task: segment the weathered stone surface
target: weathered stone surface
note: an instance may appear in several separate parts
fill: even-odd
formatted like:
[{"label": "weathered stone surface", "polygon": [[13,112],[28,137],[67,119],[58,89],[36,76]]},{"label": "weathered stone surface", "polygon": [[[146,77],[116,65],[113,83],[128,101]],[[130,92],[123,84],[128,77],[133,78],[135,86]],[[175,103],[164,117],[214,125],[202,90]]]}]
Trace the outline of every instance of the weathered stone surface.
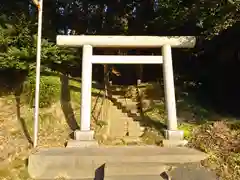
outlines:
[{"label": "weathered stone surface", "polygon": [[141,143],[141,139],[139,137],[135,136],[126,136],[122,138],[122,140],[125,144],[132,145],[136,145]]},{"label": "weathered stone surface", "polygon": [[159,163],[159,164],[166,163],[181,163],[198,162],[201,160],[206,158],[205,154],[196,150],[182,147],[167,148],[163,148],[154,146],[117,146],[113,147],[99,146],[100,147],[66,148],[58,148],[42,149],[29,156],[29,164],[28,169],[31,177],[37,179],[53,179],[58,176],[68,179],[94,178],[95,174],[104,164],[111,163]]},{"label": "weathered stone surface", "polygon": [[163,140],[163,146],[166,147],[172,147],[183,146],[187,145],[188,141],[186,140]]},{"label": "weathered stone surface", "polygon": [[127,175],[129,176],[119,176],[105,177],[104,180],[165,180],[159,175],[134,175],[136,176],[132,175]]},{"label": "weathered stone surface", "polygon": [[95,170],[100,166],[99,164],[95,164],[93,161],[89,161],[85,159],[81,160],[73,156],[69,157],[64,156],[64,155],[60,158],[57,157],[59,156],[47,156],[41,155],[43,156],[30,156],[29,161],[28,171],[30,176],[35,179],[43,179],[41,180],[48,179],[53,179],[59,177],[61,177],[67,179],[91,178],[95,178]]},{"label": "weathered stone surface", "polygon": [[140,122],[133,121],[132,119],[128,121],[128,127],[127,125],[128,135],[131,136],[140,137],[143,133],[142,129],[139,123]]},{"label": "weathered stone surface", "polygon": [[201,163],[196,163],[192,164],[187,164],[177,165],[177,167],[172,170],[169,174],[172,178],[172,179],[189,180],[219,180],[219,179],[214,172],[210,171],[204,167],[199,164]]},{"label": "weathered stone surface", "polygon": [[73,148],[80,147],[78,148],[87,147],[96,147],[98,146],[98,142],[96,140],[86,141],[81,140],[83,141],[75,140],[70,140],[67,142],[67,146],[65,147],[69,148]]},{"label": "weathered stone surface", "polygon": [[[81,179],[81,180],[166,180],[161,177],[162,176],[156,175],[127,175],[125,176],[116,176],[106,177],[102,178],[102,177],[91,178],[87,178]],[[73,179],[76,180],[80,180],[80,179]]]},{"label": "weathered stone surface", "polygon": [[81,141],[81,140],[85,141],[89,141],[94,140],[94,131],[83,131],[77,130],[75,131],[74,132],[74,139],[77,140]]},{"label": "weathered stone surface", "polygon": [[101,146],[97,147],[75,148],[58,148],[42,149],[31,156],[44,156],[60,158],[64,156],[65,157],[71,157],[73,156],[77,158],[84,159],[90,159],[94,161],[111,162],[148,162],[171,163],[178,163],[197,162],[207,157],[205,153],[190,148],[184,147],[172,147],[172,148],[153,146]]},{"label": "weathered stone surface", "polygon": [[169,166],[163,164],[155,163],[119,163],[115,162],[117,163],[106,163],[104,173],[105,177],[117,176],[124,175],[122,176],[131,175],[156,175],[156,176],[161,174],[163,172],[168,170],[169,168]]},{"label": "weathered stone surface", "polygon": [[165,138],[168,140],[183,140],[184,136],[184,132],[181,130],[165,130]]}]

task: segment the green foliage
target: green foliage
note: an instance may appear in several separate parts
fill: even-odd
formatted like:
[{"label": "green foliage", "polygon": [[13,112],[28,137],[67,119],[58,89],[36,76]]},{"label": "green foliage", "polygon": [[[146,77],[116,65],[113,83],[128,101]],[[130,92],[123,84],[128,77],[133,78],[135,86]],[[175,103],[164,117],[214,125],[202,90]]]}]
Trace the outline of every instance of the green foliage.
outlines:
[{"label": "green foliage", "polygon": [[[39,107],[41,108],[45,108],[50,106],[57,101],[58,101],[60,97],[61,85],[58,77],[48,76],[42,76],[40,80],[40,86],[39,103]],[[30,77],[24,84],[23,92],[24,98],[25,103],[29,104],[32,107],[34,105],[35,97],[35,77]]]},{"label": "green foliage", "polygon": [[[175,0],[169,1],[160,0],[156,1],[130,1],[118,1],[114,3],[95,1],[86,3],[85,1],[74,1],[70,3],[57,4],[49,2],[44,11],[43,22],[43,33],[41,57],[42,68],[52,67],[54,65],[62,65],[65,69],[65,64],[76,66],[80,63],[74,60],[79,59],[76,50],[61,48],[57,47],[53,42],[56,38],[55,29],[59,33],[68,33],[66,27],[71,27],[73,34],[146,34],[146,33],[158,35],[186,34],[186,28],[188,35],[196,34],[205,35],[205,38],[211,38],[223,30],[231,26],[239,20],[239,7],[235,2],[231,1],[225,3],[218,1],[208,1],[204,0],[194,1],[179,1]],[[32,71],[35,67],[37,38],[36,34],[37,30],[36,13],[32,13],[25,7],[29,7],[29,2],[13,3],[10,1],[4,0],[0,9],[3,14],[0,18],[0,68],[7,68],[24,69]],[[64,15],[59,11],[60,7],[64,8]],[[57,9],[56,15],[51,9]],[[74,12],[81,12],[80,14]]]},{"label": "green foliage", "polygon": [[[36,54],[37,36],[35,33],[36,29],[36,25],[32,22],[27,19],[25,15],[19,17],[12,20],[8,22],[6,16],[1,16],[0,19],[1,24],[0,25],[0,42],[1,46],[0,53],[0,68],[5,69],[13,68],[16,69],[22,69],[32,71],[34,71],[36,63]],[[64,61],[71,61],[75,56],[70,53],[69,54],[69,50],[63,49],[58,48],[55,44],[50,42],[46,39],[42,39],[41,56],[41,62],[42,68],[46,69],[49,65],[54,64],[60,64]]]},{"label": "green foliage", "polygon": [[32,62],[33,62],[33,56],[34,58],[31,36],[31,26],[30,22],[27,21],[24,16],[17,18],[11,22],[5,22],[9,19],[4,16],[0,16],[1,19],[0,34],[1,49],[0,58],[0,67],[5,69],[9,68],[22,69],[27,69],[28,64]]},{"label": "green foliage", "polygon": [[190,139],[192,136],[193,129],[195,128],[195,125],[188,123],[182,123],[178,126],[179,130],[185,131],[184,132],[184,138],[186,139]]}]

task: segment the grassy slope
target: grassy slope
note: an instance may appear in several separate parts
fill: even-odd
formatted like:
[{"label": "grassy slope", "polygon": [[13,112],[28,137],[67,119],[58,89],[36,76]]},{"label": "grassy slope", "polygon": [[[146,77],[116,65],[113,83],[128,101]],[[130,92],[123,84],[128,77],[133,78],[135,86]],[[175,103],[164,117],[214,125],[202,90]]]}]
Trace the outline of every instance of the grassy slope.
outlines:
[{"label": "grassy slope", "polygon": [[[0,98],[0,151],[0,179],[18,180],[19,179],[30,179],[27,174],[26,163],[25,163],[31,148],[29,141],[31,140],[33,121],[33,109],[29,107],[32,102],[29,96],[33,94],[32,89],[28,87],[21,95],[20,112],[18,114],[18,104],[14,95],[10,95]],[[233,137],[239,138],[233,135],[239,132],[239,125],[234,131],[224,128],[227,132],[231,131],[231,133],[225,133],[222,141],[218,141],[213,137],[210,144],[205,143],[204,140],[209,139],[215,131],[212,125],[208,125],[209,129],[206,131],[201,124],[203,124],[207,121],[216,119],[221,121],[222,118],[210,112],[189,102],[186,97],[179,96],[177,99],[178,113],[180,124],[179,128],[184,130],[186,138],[190,139],[192,145],[204,151],[208,152],[211,156],[205,163],[208,167],[215,170],[223,177],[227,179],[237,179],[239,174],[239,153],[232,153],[223,148],[219,151],[214,150],[211,146],[221,147],[227,138],[232,142]],[[58,77],[48,76],[41,78],[45,84],[53,84],[50,89],[46,86],[48,90],[41,95],[43,106],[48,104],[47,99],[54,103],[49,107],[41,108],[40,115],[40,120],[39,145],[47,147],[52,146],[63,146],[66,141],[71,130],[68,126],[75,120],[80,120],[80,83],[74,80],[69,80],[66,88],[62,89],[62,84],[63,80]],[[159,101],[152,103],[150,108],[145,111],[145,116],[149,117],[150,121],[146,124],[149,130],[144,137],[145,142],[149,144],[158,143],[162,138],[160,131],[161,126],[164,122],[166,118],[164,111],[164,101],[158,97],[162,97],[162,89],[158,89],[156,85],[151,85],[145,88],[147,97]],[[98,94],[100,90],[92,89],[94,95]],[[195,135],[191,134],[193,129],[197,129]],[[96,97],[93,97],[93,103],[97,103]],[[61,91],[66,93],[62,98]],[[70,99],[67,98],[68,94],[69,89]],[[96,111],[102,110],[99,107]],[[190,119],[192,122],[185,122]],[[96,128],[96,124],[91,124]],[[49,93],[51,97],[47,97]],[[220,132],[214,134],[222,134]],[[201,139],[202,135],[205,138]],[[231,174],[233,178],[228,175]],[[225,158],[229,155],[229,158]]]},{"label": "grassy slope", "polygon": [[[20,96],[21,102],[17,103],[15,95],[9,95],[0,98],[0,156],[0,179],[2,180],[6,179],[13,180],[21,180],[30,179],[27,174],[26,164],[26,160],[31,149],[31,145],[33,130],[33,115],[34,109],[30,107],[31,99],[34,94],[28,86]],[[39,128],[39,147],[65,146],[64,145],[72,131],[69,125],[73,126],[75,120],[79,122],[80,116],[80,82],[73,80],[69,80],[68,85],[71,100],[65,97],[60,101],[57,99],[61,99],[61,82],[59,77],[49,76],[44,76],[41,81],[47,84],[49,83],[53,84],[53,91],[57,94],[53,94],[55,98],[49,98],[53,103],[49,106],[40,109]],[[43,98],[48,98],[45,91],[41,93],[40,98],[46,104],[48,104],[48,100]],[[100,92],[94,88],[92,91],[96,94]],[[95,103],[95,97],[93,97],[93,103]]]},{"label": "grassy slope", "polygon": [[[194,101],[194,97],[186,93],[181,93],[177,90],[176,94],[177,98],[177,110],[179,125],[179,129],[184,130],[184,134],[186,139],[190,141],[190,146],[196,148],[209,154],[209,158],[203,162],[205,166],[215,171],[222,179],[229,180],[236,180],[240,179],[240,121],[231,117],[224,117],[212,111],[210,111],[198,105]],[[153,104],[149,111],[147,109],[145,114],[155,121],[155,136],[153,135],[154,133],[148,134],[147,141],[152,142],[154,138],[156,138],[159,131],[157,123],[160,118],[160,122],[164,123],[166,118],[166,114],[164,112],[164,100],[154,103]],[[162,100],[158,97],[163,97],[162,93],[163,89],[157,85],[152,84],[147,87],[145,91],[147,92],[151,92],[151,96],[147,97],[157,100]]]},{"label": "grassy slope", "polygon": [[[209,154],[209,158],[203,162],[205,166],[215,171],[222,179],[229,180],[236,180],[240,179],[240,121],[230,117],[224,117],[212,111],[199,106],[194,100],[195,98],[191,95],[176,88],[177,111],[178,117],[179,129],[184,131],[185,138],[191,141],[189,145]],[[146,123],[148,130],[143,136],[144,140],[147,144],[159,143],[163,137],[161,134],[162,127],[165,123],[167,117],[164,110],[163,87],[158,84],[150,83],[152,84],[143,85],[144,87],[142,91],[146,99],[152,100],[151,106],[145,110],[145,116],[148,120]]]}]

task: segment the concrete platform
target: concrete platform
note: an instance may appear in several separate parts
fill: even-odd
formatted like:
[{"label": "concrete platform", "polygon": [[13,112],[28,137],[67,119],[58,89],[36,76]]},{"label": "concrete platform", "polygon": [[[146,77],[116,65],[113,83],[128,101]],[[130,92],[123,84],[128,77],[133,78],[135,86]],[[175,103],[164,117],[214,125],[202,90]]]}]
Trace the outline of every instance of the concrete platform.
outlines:
[{"label": "concrete platform", "polygon": [[81,141],[79,140],[68,140],[67,145],[66,147],[69,148],[75,148],[90,147],[95,147],[99,146],[98,142],[95,140],[84,140],[86,141],[82,140]]},{"label": "concrete platform", "polygon": [[110,177],[122,175],[120,176],[136,176],[143,175],[141,176],[151,175],[158,176],[162,173],[166,171],[170,168],[170,166],[158,163],[106,163],[105,166],[104,173],[105,177]]},{"label": "concrete platform", "polygon": [[[118,175],[128,175],[132,171],[134,175],[151,174],[155,171],[162,171],[165,166],[161,164],[178,164],[194,162],[198,162],[208,157],[205,154],[196,150],[183,147],[165,148],[153,146],[110,146],[108,147],[104,146],[102,147],[93,147],[71,148],[58,148],[42,149],[30,155],[28,166],[28,170],[31,177],[35,179],[53,179],[57,177],[63,177],[66,179],[83,179],[94,178],[97,172],[105,172],[110,176],[118,173]],[[125,170],[119,167],[121,170],[117,169],[116,164],[120,164],[125,162]],[[153,165],[148,168],[150,162]],[[129,169],[126,171],[126,166]],[[132,163],[135,163],[134,167]]]},{"label": "concrete platform", "polygon": [[104,180],[166,180],[164,179],[159,175],[131,175],[131,176],[129,175],[127,176],[119,176],[105,177]]},{"label": "concrete platform", "polygon": [[200,165],[200,163],[194,163],[190,164],[185,164],[177,165],[177,167],[173,169],[170,173],[168,173],[172,178],[174,180],[174,179],[178,180],[220,180],[216,173],[211,171]]},{"label": "concrete platform", "polygon": [[[81,180],[165,180],[167,179],[163,179],[160,175],[155,176],[157,175],[130,175],[126,176],[115,176],[100,178],[102,177],[94,179],[93,178],[83,179]],[[74,180],[76,180],[75,178]]]}]

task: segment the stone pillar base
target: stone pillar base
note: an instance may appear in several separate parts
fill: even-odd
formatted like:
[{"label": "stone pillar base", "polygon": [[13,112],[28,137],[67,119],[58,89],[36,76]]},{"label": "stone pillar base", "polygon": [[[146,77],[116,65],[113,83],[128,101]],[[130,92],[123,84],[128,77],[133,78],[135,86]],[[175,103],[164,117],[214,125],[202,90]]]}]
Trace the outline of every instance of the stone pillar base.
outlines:
[{"label": "stone pillar base", "polygon": [[90,147],[94,146],[94,147],[98,146],[98,142],[95,140],[94,139],[94,131],[84,131],[76,130],[74,133],[74,140],[69,140],[66,147],[68,148],[75,147],[80,147],[78,148],[85,147]]},{"label": "stone pillar base", "polygon": [[180,130],[165,130],[165,138],[168,140],[183,140],[184,138],[184,131]]},{"label": "stone pillar base", "polygon": [[162,143],[163,141],[163,146],[166,147],[182,147],[186,145],[187,145],[188,141],[186,140],[163,140]]},{"label": "stone pillar base", "polygon": [[88,141],[94,140],[94,131],[91,130],[87,131],[76,130],[75,132],[74,130],[74,139],[79,141],[84,140],[82,141],[86,141],[90,140]]},{"label": "stone pillar base", "polygon": [[189,142],[186,140],[184,140],[184,132],[180,130],[165,130],[165,138],[167,139],[163,140],[163,146],[166,147],[173,147],[180,146],[184,146]]},{"label": "stone pillar base", "polygon": [[65,147],[70,148],[76,148],[91,147],[96,147],[98,146],[98,142],[96,140],[86,141],[70,140],[67,142],[67,146]]}]

